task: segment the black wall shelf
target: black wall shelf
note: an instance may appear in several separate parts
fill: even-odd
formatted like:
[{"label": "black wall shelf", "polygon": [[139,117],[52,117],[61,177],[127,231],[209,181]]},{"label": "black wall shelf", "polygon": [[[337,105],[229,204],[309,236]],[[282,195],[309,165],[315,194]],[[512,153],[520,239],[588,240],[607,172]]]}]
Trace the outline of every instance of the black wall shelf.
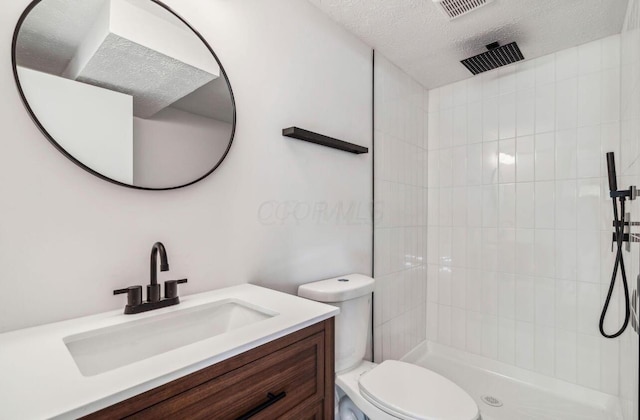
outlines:
[{"label": "black wall shelf", "polygon": [[317,144],[356,154],[361,154],[368,153],[368,148],[350,143],[330,137],[295,127],[284,128],[282,134],[284,136]]}]

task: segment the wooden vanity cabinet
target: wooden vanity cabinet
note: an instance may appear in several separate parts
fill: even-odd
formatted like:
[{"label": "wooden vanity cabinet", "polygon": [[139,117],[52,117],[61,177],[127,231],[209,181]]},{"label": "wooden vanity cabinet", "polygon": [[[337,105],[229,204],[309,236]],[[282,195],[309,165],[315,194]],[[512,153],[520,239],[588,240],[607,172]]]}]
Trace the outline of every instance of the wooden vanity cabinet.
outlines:
[{"label": "wooden vanity cabinet", "polygon": [[138,419],[249,419],[255,420],[264,419],[333,419],[334,409],[334,319],[332,318],[279,339],[156,388],[84,417],[88,419],[115,419],[119,418]]}]

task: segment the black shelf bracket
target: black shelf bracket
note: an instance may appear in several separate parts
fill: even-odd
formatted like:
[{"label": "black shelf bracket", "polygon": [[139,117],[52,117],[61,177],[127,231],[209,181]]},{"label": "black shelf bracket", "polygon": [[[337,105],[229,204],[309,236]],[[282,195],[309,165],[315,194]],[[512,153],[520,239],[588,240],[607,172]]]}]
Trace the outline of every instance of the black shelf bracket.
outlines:
[{"label": "black shelf bracket", "polygon": [[347,142],[295,127],[291,127],[283,129],[283,136],[305,141],[324,146],[356,154],[361,154],[368,153],[368,148]]}]

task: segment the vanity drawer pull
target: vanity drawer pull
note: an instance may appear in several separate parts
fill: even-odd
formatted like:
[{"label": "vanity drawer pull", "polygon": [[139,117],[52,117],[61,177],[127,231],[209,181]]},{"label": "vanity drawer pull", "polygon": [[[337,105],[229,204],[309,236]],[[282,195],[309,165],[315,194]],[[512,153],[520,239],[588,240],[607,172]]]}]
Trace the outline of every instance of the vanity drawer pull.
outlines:
[{"label": "vanity drawer pull", "polygon": [[249,411],[243,415],[237,418],[237,420],[247,420],[274,404],[278,401],[286,397],[286,392],[283,391],[275,396],[272,392],[267,394],[267,401],[266,401],[260,405]]}]

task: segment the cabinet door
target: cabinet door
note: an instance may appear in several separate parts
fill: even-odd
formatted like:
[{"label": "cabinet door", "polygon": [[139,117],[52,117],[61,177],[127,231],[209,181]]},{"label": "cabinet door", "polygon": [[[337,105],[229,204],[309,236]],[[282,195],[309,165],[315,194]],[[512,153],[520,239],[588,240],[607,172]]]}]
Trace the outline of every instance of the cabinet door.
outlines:
[{"label": "cabinet door", "polygon": [[324,378],[325,373],[324,358],[324,333],[318,333],[261,358],[135,414],[129,418],[140,419],[184,418],[195,419],[234,419],[252,413],[251,420],[279,418],[300,405],[312,407],[312,411],[300,418],[316,418],[316,405],[321,403],[324,398],[325,389]]}]

